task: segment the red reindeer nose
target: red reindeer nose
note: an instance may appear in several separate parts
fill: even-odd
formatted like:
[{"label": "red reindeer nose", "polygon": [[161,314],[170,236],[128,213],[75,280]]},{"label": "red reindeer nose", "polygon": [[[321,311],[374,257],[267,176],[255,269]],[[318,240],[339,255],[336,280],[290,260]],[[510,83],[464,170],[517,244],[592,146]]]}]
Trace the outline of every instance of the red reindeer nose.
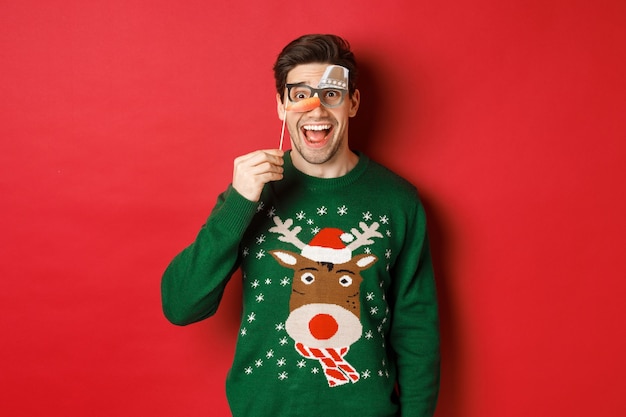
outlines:
[{"label": "red reindeer nose", "polygon": [[331,315],[327,314],[316,314],[309,322],[309,329],[312,336],[319,340],[325,340],[329,339],[337,333],[338,327],[338,323]]}]

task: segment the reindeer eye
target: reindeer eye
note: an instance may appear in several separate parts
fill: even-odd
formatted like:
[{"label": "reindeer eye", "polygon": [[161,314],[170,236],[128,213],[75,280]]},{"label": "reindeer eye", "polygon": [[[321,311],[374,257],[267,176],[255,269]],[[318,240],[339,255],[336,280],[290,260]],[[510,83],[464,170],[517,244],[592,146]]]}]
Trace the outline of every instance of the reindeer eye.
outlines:
[{"label": "reindeer eye", "polygon": [[353,281],[351,277],[347,275],[344,275],[339,278],[339,282],[341,286],[346,287],[350,286],[352,284],[352,280]]},{"label": "reindeer eye", "polygon": [[301,277],[302,282],[307,285],[308,285],[312,284],[315,280],[315,276],[311,273],[307,272],[308,273],[304,273]]}]

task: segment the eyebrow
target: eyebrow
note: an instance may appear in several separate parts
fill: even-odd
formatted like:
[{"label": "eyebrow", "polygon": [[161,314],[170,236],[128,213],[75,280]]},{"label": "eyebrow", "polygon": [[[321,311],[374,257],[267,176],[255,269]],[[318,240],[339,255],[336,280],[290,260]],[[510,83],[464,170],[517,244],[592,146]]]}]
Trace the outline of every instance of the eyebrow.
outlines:
[{"label": "eyebrow", "polygon": [[298,82],[294,83],[286,83],[285,85],[286,89],[288,87],[294,87],[303,86],[315,89],[317,89],[318,88],[314,87],[306,82]]},{"label": "eyebrow", "polygon": [[347,91],[349,90],[343,88],[330,86],[330,87],[319,88],[319,85],[318,87],[314,87],[310,85],[305,82],[300,82],[298,83],[286,83],[285,85],[285,89],[288,89],[292,87],[304,86],[317,91]]},{"label": "eyebrow", "polygon": [[304,81],[299,81],[301,82],[292,82],[294,83],[289,82],[285,82],[285,87],[290,86],[302,86],[302,85],[311,87],[311,85]]}]

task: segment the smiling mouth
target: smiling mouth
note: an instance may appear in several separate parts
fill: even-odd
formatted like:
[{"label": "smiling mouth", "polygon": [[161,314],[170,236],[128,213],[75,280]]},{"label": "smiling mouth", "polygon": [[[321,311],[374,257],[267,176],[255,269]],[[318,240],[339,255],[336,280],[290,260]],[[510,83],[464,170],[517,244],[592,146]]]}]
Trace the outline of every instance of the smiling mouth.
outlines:
[{"label": "smiling mouth", "polygon": [[310,124],[302,126],[301,130],[307,143],[312,146],[322,146],[328,141],[329,135],[332,130],[332,124]]}]

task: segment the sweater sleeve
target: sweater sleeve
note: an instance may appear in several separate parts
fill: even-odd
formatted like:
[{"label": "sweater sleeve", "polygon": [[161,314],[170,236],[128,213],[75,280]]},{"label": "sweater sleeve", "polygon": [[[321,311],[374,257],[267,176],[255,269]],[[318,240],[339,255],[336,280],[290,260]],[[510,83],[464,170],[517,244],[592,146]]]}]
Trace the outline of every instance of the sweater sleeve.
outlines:
[{"label": "sweater sleeve", "polygon": [[228,281],[239,265],[239,244],[256,211],[257,203],[247,200],[231,186],[221,194],[206,223],[199,232],[194,242],[175,257],[165,270],[161,283],[162,306],[166,318],[171,322],[178,325],[187,325],[212,316],[216,311]]},{"label": "sweater sleeve", "polygon": [[391,343],[397,358],[401,417],[430,417],[434,414],[439,390],[439,366],[440,362],[438,309],[436,289],[426,228],[426,217],[421,203],[417,200],[413,219],[408,221],[405,244],[394,268],[392,280],[393,312],[393,322],[391,330]]}]

